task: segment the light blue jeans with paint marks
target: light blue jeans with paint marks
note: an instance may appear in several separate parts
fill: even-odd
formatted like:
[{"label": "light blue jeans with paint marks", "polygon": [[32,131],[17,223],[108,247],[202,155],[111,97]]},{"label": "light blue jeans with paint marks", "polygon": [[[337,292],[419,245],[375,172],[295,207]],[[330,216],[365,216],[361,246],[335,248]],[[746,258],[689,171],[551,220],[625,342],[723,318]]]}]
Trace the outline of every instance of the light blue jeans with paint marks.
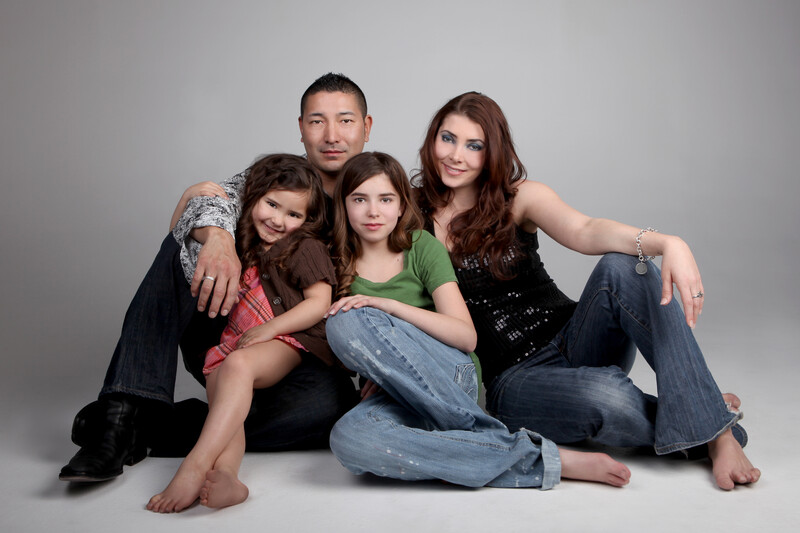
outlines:
[{"label": "light blue jeans with paint marks", "polygon": [[410,480],[439,479],[464,486],[527,487],[551,488],[559,482],[561,467],[559,453],[554,443],[525,428],[512,434],[505,425],[483,412],[477,403],[478,385],[474,365],[468,355],[438,341],[407,322],[373,308],[362,308],[338,313],[328,319],[326,328],[328,340],[333,350],[346,366],[379,385],[383,389],[360,403],[336,423],[330,435],[331,449],[340,462],[354,474],[369,472],[381,476]]}]

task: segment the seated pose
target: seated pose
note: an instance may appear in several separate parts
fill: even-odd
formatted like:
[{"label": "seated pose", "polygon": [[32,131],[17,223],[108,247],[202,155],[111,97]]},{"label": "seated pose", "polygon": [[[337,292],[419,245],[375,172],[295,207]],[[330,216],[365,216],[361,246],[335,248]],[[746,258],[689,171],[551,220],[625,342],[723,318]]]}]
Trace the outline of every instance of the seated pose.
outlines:
[{"label": "seated pose", "polygon": [[206,376],[209,413],[197,442],[166,489],[151,498],[147,506],[149,510],[162,513],[181,511],[199,498],[201,504],[211,507],[222,507],[244,502],[249,490],[237,477],[245,447],[244,421],[249,412],[254,389],[271,387],[280,381],[306,357],[317,357],[329,366],[335,361],[326,342],[322,317],[330,306],[335,274],[326,246],[318,239],[325,230],[325,199],[319,178],[310,163],[298,156],[277,154],[262,158],[249,169],[243,197],[243,208],[236,234],[237,249],[243,266],[238,302],[233,308],[219,345],[207,351],[203,372]]},{"label": "seated pose", "polygon": [[[80,410],[72,426],[72,441],[81,447],[60,472],[60,479],[73,482],[102,482],[122,475],[124,466],[140,462],[151,448],[150,455],[185,456],[197,439],[207,412],[206,403],[193,399],[173,404],[179,348],[186,368],[196,380],[205,385],[202,369],[206,351],[218,343],[238,292],[241,267],[233,239],[241,210],[241,195],[247,172],[242,172],[223,181],[220,188],[193,187],[181,200],[176,219],[127,310],[120,335],[97,400]],[[245,426],[248,451],[270,451],[327,447],[330,427],[358,401],[351,377],[341,367],[324,365],[316,358],[307,358],[274,387],[257,390]],[[308,160],[317,170],[327,195],[332,194],[338,172],[347,159],[361,152],[373,125],[362,90],[351,80],[342,74],[327,73],[312,83],[300,98],[299,129]]]},{"label": "seated pose", "polygon": [[500,422],[484,413],[477,404],[478,387],[475,364],[469,353],[476,345],[476,333],[458,286],[446,249],[430,233],[417,229],[422,221],[411,197],[411,187],[400,164],[388,155],[376,152],[359,154],[344,165],[334,196],[335,213],[334,236],[340,299],[330,308],[326,334],[333,349],[346,366],[370,380],[362,401],[333,426],[330,447],[341,463],[356,475],[366,472],[406,480],[437,479],[466,486],[527,487],[551,488],[563,477],[604,482],[618,487],[629,483],[629,469],[605,454],[558,450],[552,442],[526,429],[512,433]]},{"label": "seated pose", "polygon": [[[703,307],[704,293],[700,275],[689,247],[680,238],[584,215],[567,205],[547,185],[525,180],[525,169],[516,154],[507,122],[499,106],[487,96],[472,92],[454,98],[434,115],[420,151],[421,171],[412,179],[426,226],[449,250],[459,283],[478,334],[477,353],[481,361],[487,393],[487,410],[512,429],[526,426],[563,445],[589,439],[612,446],[653,446],[659,455],[698,447],[712,459],[715,481],[722,490],[757,481],[760,475],[743,453],[747,435],[739,425],[739,398],[721,394],[691,333]],[[537,252],[539,228],[561,245],[584,254],[604,255],[593,272],[578,303],[573,302],[561,292],[545,270]],[[644,393],[627,378],[637,347],[657,376],[658,398]],[[673,283],[681,295],[684,311],[673,298]],[[662,255],[662,271],[648,259]]]}]

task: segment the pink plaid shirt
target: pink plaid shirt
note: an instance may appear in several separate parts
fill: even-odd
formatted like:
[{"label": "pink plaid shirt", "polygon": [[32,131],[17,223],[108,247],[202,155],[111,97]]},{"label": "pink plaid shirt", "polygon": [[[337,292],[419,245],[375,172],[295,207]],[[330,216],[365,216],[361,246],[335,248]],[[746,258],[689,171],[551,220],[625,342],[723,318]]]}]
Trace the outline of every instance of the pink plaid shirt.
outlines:
[{"label": "pink plaid shirt", "polygon": [[[274,313],[264,293],[256,267],[252,266],[245,273],[240,283],[239,302],[234,307],[229,317],[228,324],[221,335],[220,344],[207,352],[203,371],[204,375],[208,375],[219,366],[228,355],[236,349],[237,343],[244,332],[258,325],[263,324],[274,318]],[[300,350],[306,351],[304,347],[293,337],[285,335],[274,337]]]}]

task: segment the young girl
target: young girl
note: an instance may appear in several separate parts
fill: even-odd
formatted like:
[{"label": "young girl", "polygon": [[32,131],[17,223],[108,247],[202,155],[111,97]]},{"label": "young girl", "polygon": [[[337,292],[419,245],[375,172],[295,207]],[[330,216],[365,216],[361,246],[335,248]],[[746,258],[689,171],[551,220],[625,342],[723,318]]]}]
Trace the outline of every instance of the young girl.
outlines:
[{"label": "young girl", "polygon": [[331,365],[334,360],[326,342],[321,318],[330,305],[335,274],[326,246],[316,238],[323,233],[325,201],[319,177],[307,161],[297,156],[278,154],[260,159],[249,169],[236,236],[237,248],[242,264],[239,298],[218,346],[207,352],[204,370],[207,380],[209,413],[199,439],[166,489],[151,498],[146,509],[161,513],[181,511],[196,500],[209,507],[222,507],[240,503],[248,497],[248,489],[238,478],[238,471],[245,449],[244,421],[248,413],[254,389],[274,386],[311,353]]},{"label": "young girl", "polygon": [[[685,242],[678,237],[584,215],[566,204],[545,184],[525,180],[525,169],[516,154],[507,121],[499,106],[485,95],[470,92],[452,99],[434,115],[420,151],[421,171],[414,179],[420,206],[426,218],[426,226],[449,250],[471,315],[479,333],[478,349],[487,388],[487,410],[513,429],[531,426],[561,444],[591,439],[612,446],[653,446],[658,454],[693,449],[710,457],[717,486],[730,491],[735,485],[757,482],[760,475],[741,450],[747,436],[738,424],[740,399],[720,393],[692,333],[704,302],[704,289],[694,257]],[[577,304],[563,295],[539,259],[537,234],[540,229],[563,246],[584,254],[603,255]],[[638,348],[657,376],[658,398],[641,392],[627,376]],[[662,255],[662,271],[647,259]],[[673,283],[683,302],[683,313],[673,295]]]},{"label": "young girl", "polygon": [[477,404],[477,383],[475,365],[468,354],[476,346],[476,334],[464,301],[455,282],[455,277],[446,249],[429,232],[418,230],[421,218],[410,196],[411,190],[401,165],[390,156],[376,152],[357,155],[344,165],[334,195],[335,215],[334,236],[340,299],[328,311],[327,335],[332,348],[345,365],[370,380],[362,402],[337,422],[331,434],[331,449],[343,465],[356,474],[367,473],[403,479],[440,479],[465,486],[534,487],[551,488],[563,476],[624,486],[629,481],[629,469],[604,454],[588,454],[558,450],[551,442],[525,429],[511,435],[504,425],[484,413]]}]

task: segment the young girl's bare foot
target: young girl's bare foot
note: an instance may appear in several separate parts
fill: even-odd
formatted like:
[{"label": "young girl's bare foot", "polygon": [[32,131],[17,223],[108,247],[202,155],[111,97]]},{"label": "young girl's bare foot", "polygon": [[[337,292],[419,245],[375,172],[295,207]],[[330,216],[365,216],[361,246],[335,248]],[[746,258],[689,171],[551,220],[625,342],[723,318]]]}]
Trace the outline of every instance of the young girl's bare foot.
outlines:
[{"label": "young girl's bare foot", "polygon": [[200,493],[200,503],[205,506],[212,508],[220,508],[238,504],[244,502],[247,498],[249,494],[249,489],[236,476],[229,472],[222,470],[211,470],[206,474],[206,478]]},{"label": "young girl's bare foot", "polygon": [[162,492],[152,497],[145,508],[154,512],[165,513],[179,512],[192,504],[199,496],[205,476],[205,469],[193,467],[188,461],[184,461],[166,489]]},{"label": "young girl's bare foot", "polygon": [[728,430],[715,440],[708,443],[709,456],[712,461],[712,471],[718,486],[724,490],[732,490],[736,484],[745,484],[757,482],[761,474],[760,470],[754,467],[745,455],[741,447],[732,434],[731,430]]},{"label": "young girl's bare foot", "polygon": [[566,478],[605,483],[614,486],[621,487],[629,483],[631,473],[626,466],[603,453],[592,453],[572,451],[559,448],[562,466],[561,477]]}]

